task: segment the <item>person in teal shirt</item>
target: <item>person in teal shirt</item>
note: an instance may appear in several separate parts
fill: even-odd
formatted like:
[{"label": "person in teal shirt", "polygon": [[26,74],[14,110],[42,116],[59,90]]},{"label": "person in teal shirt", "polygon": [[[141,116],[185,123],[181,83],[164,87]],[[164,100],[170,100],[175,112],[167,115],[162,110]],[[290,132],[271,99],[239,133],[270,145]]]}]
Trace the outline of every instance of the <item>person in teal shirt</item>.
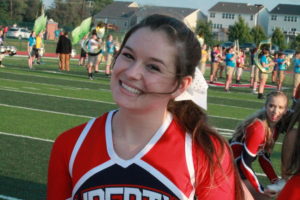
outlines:
[{"label": "person in teal shirt", "polygon": [[300,81],[300,52],[298,52],[300,51],[296,52],[295,57],[293,61],[294,67],[294,83],[293,94],[293,98],[295,98],[297,89],[298,85],[299,87]]},{"label": "person in teal shirt", "polygon": [[278,81],[277,88],[278,91],[282,90],[283,80],[284,82],[285,76],[285,72],[287,69],[287,61],[285,55],[286,54],[280,53],[279,52],[279,56],[277,60],[278,66],[278,73],[279,77]]},{"label": "person in teal shirt", "polygon": [[231,48],[227,49],[225,57],[226,67],[226,74],[225,91],[228,92],[229,92],[229,88],[232,82],[232,79],[233,75],[236,65],[236,58],[235,53],[233,47],[229,47]]},{"label": "person in teal shirt", "polygon": [[264,49],[263,52],[263,54],[260,59],[260,62],[265,71],[263,72],[262,70],[260,73],[260,82],[258,92],[258,99],[265,99],[264,94],[263,96],[264,90],[264,88],[268,78],[268,73],[265,72],[270,70],[271,69],[269,68],[274,66],[274,62],[269,58],[269,51],[268,49]]}]

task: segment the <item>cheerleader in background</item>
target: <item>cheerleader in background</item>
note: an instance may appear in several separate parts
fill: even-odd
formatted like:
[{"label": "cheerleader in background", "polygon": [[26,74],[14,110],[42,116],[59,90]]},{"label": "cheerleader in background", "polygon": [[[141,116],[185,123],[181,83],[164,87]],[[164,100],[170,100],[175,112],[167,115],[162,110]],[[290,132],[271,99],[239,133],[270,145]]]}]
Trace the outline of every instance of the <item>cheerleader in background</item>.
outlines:
[{"label": "cheerleader in background", "polygon": [[230,141],[233,152],[241,177],[255,199],[263,200],[268,199],[277,193],[272,190],[265,189],[258,179],[252,168],[252,163],[258,158],[259,163],[264,172],[267,176],[271,183],[276,183],[280,181],[272,165],[270,157],[276,141],[279,135],[279,125],[282,118],[287,111],[288,103],[288,97],[283,92],[273,91],[267,97],[264,108],[259,111],[244,121],[237,127],[232,139]]}]

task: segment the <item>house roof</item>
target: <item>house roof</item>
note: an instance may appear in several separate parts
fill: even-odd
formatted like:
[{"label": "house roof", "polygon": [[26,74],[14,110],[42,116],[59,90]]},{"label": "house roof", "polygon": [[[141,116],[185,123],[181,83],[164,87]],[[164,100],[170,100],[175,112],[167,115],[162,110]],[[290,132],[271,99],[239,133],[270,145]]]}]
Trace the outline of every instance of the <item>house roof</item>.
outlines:
[{"label": "house roof", "polygon": [[132,2],[114,1],[114,2],[108,5],[95,15],[96,18],[103,18],[101,17],[108,18],[126,18],[131,16],[139,9],[137,5],[136,7],[136,3]]},{"label": "house roof", "polygon": [[279,4],[269,13],[274,14],[278,14],[295,15],[300,15],[300,5],[283,4]]},{"label": "house roof", "polygon": [[181,20],[199,9],[184,8],[174,7],[169,7],[151,6],[143,6],[137,13],[138,16],[147,16],[153,14],[160,14],[169,15],[176,18]]},{"label": "house roof", "polygon": [[209,12],[221,12],[234,13],[251,14],[255,14],[257,13],[264,8],[264,6],[260,4],[250,5],[251,4],[241,3],[223,2],[219,2],[209,9]]}]

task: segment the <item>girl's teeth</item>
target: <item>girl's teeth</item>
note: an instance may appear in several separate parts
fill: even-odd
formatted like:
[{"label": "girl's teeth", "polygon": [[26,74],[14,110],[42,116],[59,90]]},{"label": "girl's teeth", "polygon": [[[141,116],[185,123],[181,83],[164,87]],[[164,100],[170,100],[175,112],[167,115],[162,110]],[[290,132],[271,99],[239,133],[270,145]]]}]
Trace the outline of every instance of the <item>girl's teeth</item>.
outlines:
[{"label": "girl's teeth", "polygon": [[128,91],[135,94],[139,94],[142,93],[138,90],[127,85],[123,83],[122,82],[122,87]]}]

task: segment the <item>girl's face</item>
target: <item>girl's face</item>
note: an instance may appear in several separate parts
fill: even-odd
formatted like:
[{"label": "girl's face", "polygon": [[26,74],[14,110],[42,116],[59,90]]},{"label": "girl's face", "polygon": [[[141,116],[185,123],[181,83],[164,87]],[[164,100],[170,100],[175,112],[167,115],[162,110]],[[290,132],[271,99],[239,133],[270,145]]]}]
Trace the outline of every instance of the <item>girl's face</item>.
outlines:
[{"label": "girl's face", "polygon": [[170,42],[165,33],[161,31],[154,31],[149,28],[141,28],[133,33],[128,39],[117,58],[113,67],[113,71],[111,81],[111,87],[114,100],[121,108],[144,110],[151,110],[161,108],[165,110],[170,99],[176,97],[182,92],[181,87],[171,94],[158,94],[161,93],[170,93],[176,88],[177,84],[175,77],[175,61],[177,54],[177,49],[174,44]]},{"label": "girl's face", "polygon": [[282,117],[286,112],[287,108],[287,99],[283,96],[275,96],[274,98],[273,96],[267,104],[266,107],[267,118],[269,122],[273,123],[277,123]]}]

